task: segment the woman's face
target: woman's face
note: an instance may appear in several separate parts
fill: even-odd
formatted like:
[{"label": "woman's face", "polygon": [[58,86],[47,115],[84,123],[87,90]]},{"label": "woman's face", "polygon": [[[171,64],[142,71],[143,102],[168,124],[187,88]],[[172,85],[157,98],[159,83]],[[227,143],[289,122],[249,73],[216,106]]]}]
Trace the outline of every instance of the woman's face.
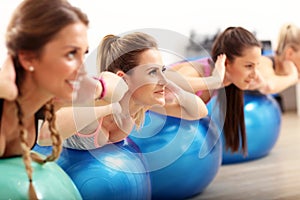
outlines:
[{"label": "woman's face", "polygon": [[142,52],[139,56],[139,61],[140,59],[139,65],[134,68],[126,74],[126,81],[128,85],[130,91],[132,95],[131,98],[135,103],[143,106],[164,105],[165,103],[165,87],[167,83],[166,78],[163,72],[165,70],[159,50],[153,49],[149,49]]},{"label": "woman's face", "polygon": [[226,78],[232,83],[242,90],[245,90],[249,88],[251,82],[256,76],[256,72],[258,64],[259,65],[261,57],[261,49],[258,47],[250,47],[252,48],[245,49],[243,53],[243,56],[234,58],[233,62],[227,62],[226,67]]},{"label": "woman's face", "polygon": [[65,27],[59,32],[56,35],[52,40],[45,45],[39,58],[34,60],[32,64],[34,68],[33,77],[39,90],[44,94],[50,96],[54,96],[66,100],[72,100],[72,98],[79,88],[81,77],[84,71],[83,67],[84,55],[88,52],[87,30],[87,26],[82,23],[75,23]]}]

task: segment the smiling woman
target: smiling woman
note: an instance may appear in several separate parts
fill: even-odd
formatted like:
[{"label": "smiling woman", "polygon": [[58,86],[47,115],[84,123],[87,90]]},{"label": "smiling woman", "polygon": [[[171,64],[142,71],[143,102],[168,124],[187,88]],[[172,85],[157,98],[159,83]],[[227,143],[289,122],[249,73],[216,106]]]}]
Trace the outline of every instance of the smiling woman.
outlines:
[{"label": "smiling woman", "polygon": [[[78,8],[74,7],[64,0],[55,0],[50,2],[46,0],[24,0],[16,9],[7,28],[6,37],[6,44],[9,55],[0,76],[8,77],[12,86],[6,89],[16,88],[18,94],[8,99],[6,95],[0,95],[5,98],[0,100],[0,155],[1,159],[9,159],[23,155],[24,162],[29,181],[29,199],[35,199],[39,198],[33,187],[34,182],[32,172],[31,159],[42,162],[53,161],[58,157],[61,149],[61,138],[57,131],[54,124],[55,120],[54,108],[50,101],[54,96],[71,102],[75,89],[82,65],[84,55],[88,48],[87,39],[87,32],[88,20],[85,14],[81,12]],[[51,136],[53,143],[53,150],[52,154],[43,160],[37,156],[32,156],[30,150],[35,144],[37,137],[37,123],[39,118],[48,120]],[[0,184],[4,187],[9,185],[9,183],[5,184]]]},{"label": "smiling woman", "polygon": [[[166,78],[164,74],[165,68],[159,51],[155,39],[148,35],[143,33],[137,32],[120,37],[112,35],[106,35],[100,45],[98,51],[98,66],[101,66],[100,72],[112,72],[123,78],[128,86],[128,90],[119,102],[122,112],[120,113],[109,112],[105,115],[100,115],[96,118],[87,117],[82,113],[73,114],[73,108],[58,110],[58,115],[64,119],[64,123],[59,125],[59,129],[64,133],[67,139],[64,143],[65,147],[77,149],[92,149],[100,147],[108,143],[118,142],[127,137],[135,125],[138,129],[143,123],[145,111],[150,110],[171,116],[191,120],[199,119],[207,115],[207,109],[203,101],[193,94],[183,90]],[[47,135],[47,130],[42,129],[42,135]],[[79,122],[81,128],[76,130],[80,133],[75,134],[74,130],[79,127]],[[96,110],[100,108],[95,107]]]},{"label": "smiling woman", "polygon": [[[148,109],[166,116],[171,116],[188,120],[197,120],[207,115],[207,108],[202,100],[192,93],[186,92],[169,80],[164,75],[165,67],[155,39],[149,35],[140,32],[136,32],[121,37],[112,35],[106,35],[99,46],[98,53],[98,64],[101,74],[105,72],[115,73],[125,81],[128,86],[128,90],[117,104],[111,106],[110,110],[105,116],[103,111],[100,115],[98,110],[106,106],[96,106],[92,112],[86,113],[86,109],[78,110],[74,112],[73,108],[64,108],[57,111],[58,120],[63,122],[58,127],[67,139],[63,143],[64,148],[62,152],[67,152],[71,149],[82,150],[89,150],[89,155],[94,149],[111,149],[111,154],[114,155],[119,151],[112,143],[124,141],[134,128],[138,130],[143,125],[145,113]],[[75,178],[80,173],[84,174],[89,169],[84,165],[80,165],[81,160],[75,161],[71,160],[67,153],[63,153],[60,159],[62,163],[72,163],[70,166],[62,165],[77,185],[82,185],[81,181]],[[101,191],[94,188],[80,187],[80,192],[84,194],[89,193],[99,198],[103,197]],[[119,184],[111,186],[115,188],[113,196],[117,193],[126,196],[124,186]],[[104,177],[99,177],[96,172],[94,179],[96,179],[104,184],[103,188],[108,184]],[[128,166],[118,166],[119,171],[118,174],[125,173],[121,170],[126,170]],[[47,129],[42,128],[42,135],[47,135]],[[137,186],[133,179],[128,185]],[[127,174],[131,173],[136,174],[135,169],[131,169]],[[120,107],[119,112],[115,112],[116,105]],[[74,165],[78,166],[76,173],[74,171]],[[110,169],[110,165],[105,165],[106,169]],[[147,173],[145,170],[140,173]],[[94,155],[96,158],[100,155]],[[103,187],[98,184],[97,187]],[[101,154],[101,150],[97,151]]]},{"label": "smiling woman", "polygon": [[[191,88],[187,91],[197,93],[200,89],[201,93],[200,97],[207,102],[211,99],[211,94],[210,90],[219,89],[218,102],[217,106],[221,109],[220,118],[224,125],[224,132],[226,144],[226,149],[231,149],[232,153],[239,150],[240,142],[242,143],[242,149],[244,154],[247,154],[247,150],[244,119],[243,104],[243,90],[251,89],[251,84],[259,75],[258,68],[261,57],[261,48],[260,43],[251,32],[242,27],[229,27],[218,35],[213,44],[211,55],[215,65],[214,69],[211,69],[211,66],[195,64],[190,62],[182,63],[171,68],[167,75],[168,79],[169,78],[182,87],[182,86],[178,80],[174,78],[173,71],[180,73],[191,86]],[[205,71],[210,71],[208,75],[202,72]],[[225,88],[225,96],[221,88]]]}]

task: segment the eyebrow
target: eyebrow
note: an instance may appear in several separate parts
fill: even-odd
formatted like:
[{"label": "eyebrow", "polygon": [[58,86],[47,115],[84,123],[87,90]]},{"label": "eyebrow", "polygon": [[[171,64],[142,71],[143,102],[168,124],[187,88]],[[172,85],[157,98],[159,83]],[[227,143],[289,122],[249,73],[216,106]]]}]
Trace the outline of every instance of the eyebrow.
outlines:
[{"label": "eyebrow", "polygon": [[[67,45],[63,48],[67,49],[68,48],[79,50],[82,49],[80,47],[72,45]],[[88,53],[89,51],[89,47],[87,47],[87,50],[86,48],[85,53]]]},{"label": "eyebrow", "polygon": [[160,65],[162,66],[158,65],[156,66],[150,65],[149,68],[146,69],[146,71],[149,71],[153,69],[162,69],[162,70],[166,69],[165,65]]}]

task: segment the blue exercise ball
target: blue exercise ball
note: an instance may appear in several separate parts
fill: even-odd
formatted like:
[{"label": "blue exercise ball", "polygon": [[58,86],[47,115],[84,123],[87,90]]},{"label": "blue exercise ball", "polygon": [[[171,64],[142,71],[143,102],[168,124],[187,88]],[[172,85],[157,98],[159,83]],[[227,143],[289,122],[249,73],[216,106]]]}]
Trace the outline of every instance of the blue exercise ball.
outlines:
[{"label": "blue exercise ball", "polygon": [[115,199],[125,200],[140,199],[150,199],[151,195],[151,187],[149,175],[145,170],[143,161],[136,145],[130,139],[126,139],[118,143],[109,144],[97,149],[91,150],[76,150],[67,148],[63,148],[61,155],[57,162],[71,178],[77,187],[82,196],[83,199]]},{"label": "blue exercise ball", "polygon": [[[78,200],[82,199],[79,192],[70,178],[55,162],[48,162],[44,164],[39,164],[35,162],[32,162],[33,174],[33,183],[38,199],[69,199]],[[29,199],[28,193],[29,183],[22,157],[13,157],[11,158],[1,158],[0,161],[0,199]]]},{"label": "blue exercise ball", "polygon": [[152,199],[182,199],[190,197],[200,193],[209,185],[216,175],[221,164],[221,144],[215,126],[211,123],[209,118],[205,118],[201,120],[190,121],[158,114],[153,112],[147,111],[145,118],[145,123],[141,129],[132,131],[129,136],[139,147],[146,162],[147,168],[151,179],[152,195]]},{"label": "blue exercise ball", "polygon": [[[225,142],[224,137],[221,137],[223,146],[222,164],[227,164],[248,161],[256,159],[261,158],[269,154],[269,153],[275,145],[280,133],[281,123],[281,111],[279,106],[277,102],[272,95],[264,95],[257,92],[249,92],[244,92],[244,111],[246,131],[248,154],[247,156],[244,156],[240,147],[240,151],[236,153],[233,153],[225,149]],[[210,116],[212,109],[216,102],[216,97],[213,97],[208,106]],[[213,111],[216,112],[217,108]]]},{"label": "blue exercise ball", "polygon": [[35,145],[32,150],[46,156],[50,155],[52,152],[52,146],[40,146],[39,144],[35,144]]}]

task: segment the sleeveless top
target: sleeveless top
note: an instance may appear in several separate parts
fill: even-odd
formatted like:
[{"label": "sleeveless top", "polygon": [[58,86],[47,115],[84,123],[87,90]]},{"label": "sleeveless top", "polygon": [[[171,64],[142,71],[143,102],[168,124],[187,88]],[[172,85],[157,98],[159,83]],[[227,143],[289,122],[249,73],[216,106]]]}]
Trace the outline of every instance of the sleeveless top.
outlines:
[{"label": "sleeveless top", "polygon": [[98,148],[110,143],[108,140],[110,138],[107,138],[101,130],[101,129],[103,118],[100,118],[98,122],[98,125],[96,129],[93,133],[87,134],[83,134],[78,132],[74,135],[68,138],[63,141],[63,147],[80,150],[89,150]]},{"label": "sleeveless top", "polygon": [[[203,58],[191,60],[186,60],[178,62],[169,66],[168,68],[172,68],[172,66],[177,66],[175,65],[180,63],[189,61],[190,62],[195,62],[200,63],[203,67],[204,78],[205,77],[207,77],[211,75],[211,70],[212,70],[210,62],[211,62],[210,58],[208,57],[203,57]],[[201,96],[203,92],[204,91],[200,90],[195,93],[197,96]]]},{"label": "sleeveless top", "polygon": [[[38,136],[39,120],[43,120],[44,122],[44,111],[43,106],[39,111],[35,113],[35,123],[36,135],[34,145],[30,148],[32,149],[36,143],[37,141]],[[0,128],[1,126],[1,122],[3,111],[3,109],[4,99],[0,99]]]}]

